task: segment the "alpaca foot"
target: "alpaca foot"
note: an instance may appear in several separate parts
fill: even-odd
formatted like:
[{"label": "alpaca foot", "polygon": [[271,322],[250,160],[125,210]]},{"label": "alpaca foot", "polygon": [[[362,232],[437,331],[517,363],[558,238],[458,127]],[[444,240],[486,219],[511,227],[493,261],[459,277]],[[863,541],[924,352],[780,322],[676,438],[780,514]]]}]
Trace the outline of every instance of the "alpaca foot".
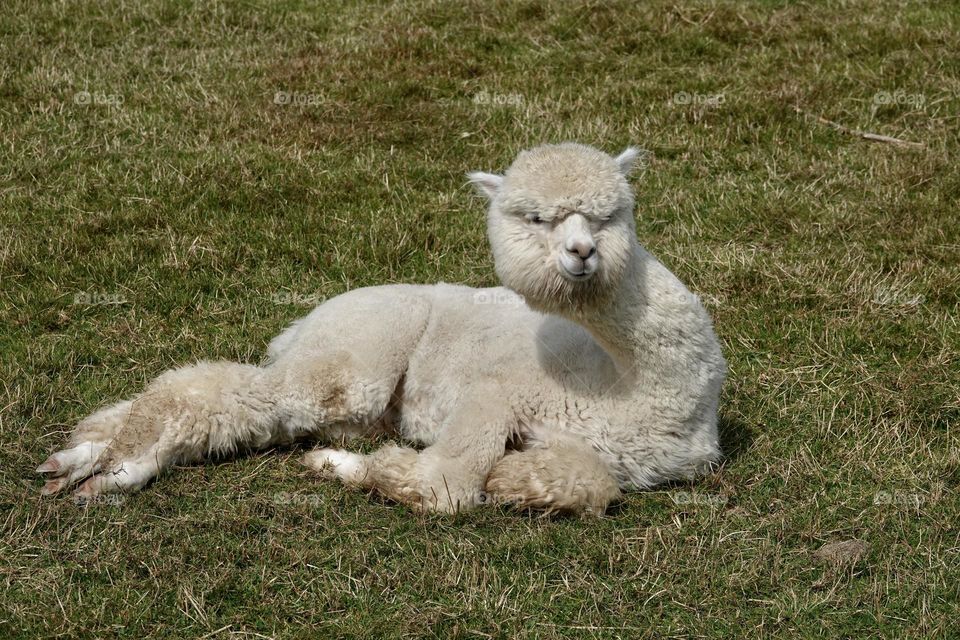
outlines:
[{"label": "alpaca foot", "polygon": [[160,465],[149,455],[136,459],[116,460],[106,444],[86,442],[78,446],[55,453],[36,469],[38,473],[51,474],[52,478],[46,482],[41,491],[41,495],[52,495],[67,489],[83,481],[73,493],[78,498],[89,499],[101,494],[124,493],[139,490],[159,473]]},{"label": "alpaca foot", "polygon": [[98,468],[98,462],[107,445],[101,443],[87,441],[76,446],[57,452],[52,455],[36,469],[37,473],[49,475],[49,479],[41,490],[42,495],[51,495],[59,492],[92,475]]},{"label": "alpaca foot", "polygon": [[80,483],[75,492],[76,498],[87,499],[103,494],[125,492],[138,490],[159,473],[168,456],[160,456],[158,447],[160,435],[164,428],[163,413],[153,411],[149,398],[142,397],[137,403],[142,406],[135,407],[129,402],[124,402],[99,412],[81,422],[73,438],[74,443],[84,436],[91,436],[91,440],[81,440],[80,444],[55,452],[35,470],[50,477],[41,490],[42,495],[53,495]]},{"label": "alpaca foot", "polygon": [[464,474],[459,461],[454,460],[440,464],[431,464],[426,460],[422,460],[418,470],[419,481],[417,490],[421,498],[421,510],[453,514],[473,509],[483,504],[485,500],[482,476],[476,480],[472,474]]},{"label": "alpaca foot", "polygon": [[68,488],[98,471],[100,459],[110,443],[129,418],[132,405],[132,401],[123,401],[99,410],[81,421],[77,426],[71,440],[73,445],[54,453],[36,469],[37,473],[47,475],[49,479],[41,490],[42,495],[52,495]]},{"label": "alpaca foot", "polygon": [[113,465],[108,469],[90,477],[79,486],[74,492],[74,496],[80,499],[90,499],[102,494],[128,493],[138,491],[159,474],[161,468],[154,460],[142,459],[137,461],[128,460]]},{"label": "alpaca foot", "polygon": [[341,450],[326,448],[312,451],[304,455],[302,462],[308,467],[317,471],[325,478],[339,480],[345,484],[352,485],[361,485],[367,474],[366,463],[362,455]]}]

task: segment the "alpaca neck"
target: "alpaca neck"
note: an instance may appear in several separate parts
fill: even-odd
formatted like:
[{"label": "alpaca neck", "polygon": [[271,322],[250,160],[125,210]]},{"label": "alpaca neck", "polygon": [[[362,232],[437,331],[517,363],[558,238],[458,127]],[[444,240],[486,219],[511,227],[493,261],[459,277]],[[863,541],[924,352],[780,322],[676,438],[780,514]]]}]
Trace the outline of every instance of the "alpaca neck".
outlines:
[{"label": "alpaca neck", "polygon": [[583,309],[569,318],[588,330],[597,342],[612,359],[623,376],[635,369],[638,360],[643,360],[645,352],[649,351],[650,331],[647,325],[650,293],[648,285],[647,271],[653,258],[636,243],[619,286],[603,303]]}]

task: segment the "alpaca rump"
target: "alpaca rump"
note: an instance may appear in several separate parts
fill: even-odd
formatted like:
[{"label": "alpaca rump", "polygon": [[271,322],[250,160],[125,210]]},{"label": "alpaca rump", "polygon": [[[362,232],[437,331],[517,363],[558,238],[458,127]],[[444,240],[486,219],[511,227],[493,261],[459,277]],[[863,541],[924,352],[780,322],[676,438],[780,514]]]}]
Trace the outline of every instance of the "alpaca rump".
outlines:
[{"label": "alpaca rump", "polygon": [[54,453],[36,470],[48,477],[42,492],[51,494],[73,488],[80,497],[139,490],[170,466],[312,438],[322,443],[384,430],[402,442],[365,455],[325,447],[306,454],[304,462],[323,476],[376,492],[418,510],[452,512],[488,503],[508,503],[539,510],[600,513],[623,492],[704,474],[718,458],[717,405],[726,367],[710,319],[695,295],[636,241],[633,193],[626,178],[638,154],[631,148],[614,158],[587,146],[569,143],[543,146],[522,152],[504,174],[472,173],[468,178],[488,200],[487,225],[496,271],[504,287],[480,290],[450,284],[381,286],[355,290],[326,301],[272,340],[263,366],[206,361],[162,374],[141,395],[98,411],[78,424],[65,448]]}]

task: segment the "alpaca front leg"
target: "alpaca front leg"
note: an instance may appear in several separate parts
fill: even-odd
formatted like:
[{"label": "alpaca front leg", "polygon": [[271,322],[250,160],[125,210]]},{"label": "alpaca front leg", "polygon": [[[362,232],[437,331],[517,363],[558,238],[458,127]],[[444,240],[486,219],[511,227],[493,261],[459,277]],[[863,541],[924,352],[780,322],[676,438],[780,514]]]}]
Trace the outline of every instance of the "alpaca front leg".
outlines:
[{"label": "alpaca front leg", "polygon": [[346,485],[375,491],[389,499],[409,506],[418,511],[432,511],[448,513],[470,510],[483,502],[484,475],[479,470],[492,463],[475,458],[445,459],[430,447],[421,452],[411,448],[392,445],[384,447],[369,455],[363,455],[335,449],[320,449],[306,454],[303,463],[321,473],[323,477],[339,480]]},{"label": "alpaca front leg", "polygon": [[489,407],[489,400],[504,397],[499,391],[475,389],[450,417],[436,442],[420,452],[408,447],[388,446],[366,456],[333,449],[323,449],[308,453],[303,462],[328,477],[338,479],[346,484],[374,490],[390,499],[410,506],[418,510],[451,513],[474,508],[483,502],[485,481],[494,465],[503,457],[507,440],[517,427],[516,418],[507,407]]},{"label": "alpaca front leg", "polygon": [[45,494],[57,493],[85,479],[77,490],[78,496],[89,497],[102,493],[137,491],[175,462],[195,462],[213,455],[233,452],[242,447],[262,447],[277,436],[278,421],[274,403],[275,395],[267,370],[250,365],[202,362],[195,365],[169,371],[154,380],[140,396],[94,414],[79,424],[66,449],[55,453],[36,470],[50,476],[43,490]]},{"label": "alpaca front leg", "polygon": [[524,509],[541,510],[547,513],[560,512],[602,515],[610,504],[621,498],[621,492],[617,482],[607,466],[587,442],[572,440],[566,441],[555,441],[545,445],[507,454],[494,466],[486,482],[486,490],[491,502],[512,505]]}]

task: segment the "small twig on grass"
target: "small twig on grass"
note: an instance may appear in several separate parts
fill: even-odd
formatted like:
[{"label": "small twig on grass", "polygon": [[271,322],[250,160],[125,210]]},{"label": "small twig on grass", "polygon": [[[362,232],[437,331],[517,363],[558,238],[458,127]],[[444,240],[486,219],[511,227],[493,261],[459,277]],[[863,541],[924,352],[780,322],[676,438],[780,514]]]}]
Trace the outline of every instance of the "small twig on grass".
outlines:
[{"label": "small twig on grass", "polygon": [[914,148],[925,148],[924,143],[909,141],[889,136],[853,129],[827,119],[821,116],[807,113],[799,108],[795,107],[795,111],[799,114],[813,117],[817,122],[829,126],[842,133],[862,138],[867,140],[892,144]]}]

